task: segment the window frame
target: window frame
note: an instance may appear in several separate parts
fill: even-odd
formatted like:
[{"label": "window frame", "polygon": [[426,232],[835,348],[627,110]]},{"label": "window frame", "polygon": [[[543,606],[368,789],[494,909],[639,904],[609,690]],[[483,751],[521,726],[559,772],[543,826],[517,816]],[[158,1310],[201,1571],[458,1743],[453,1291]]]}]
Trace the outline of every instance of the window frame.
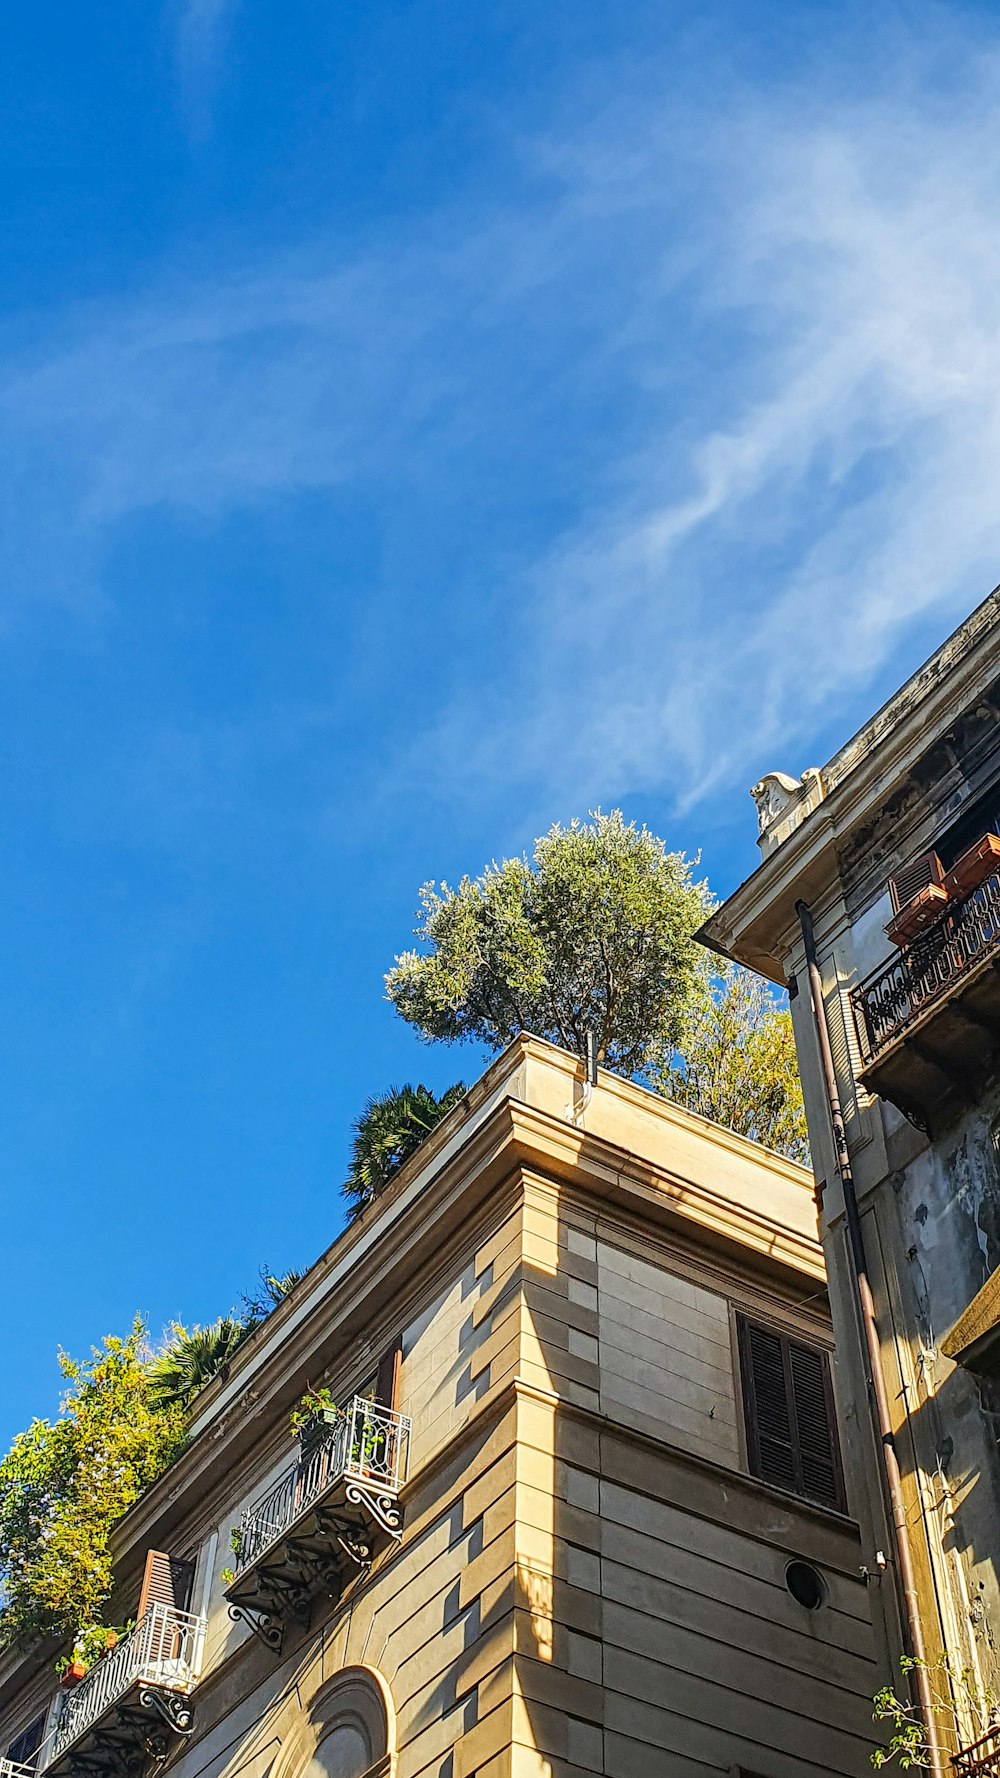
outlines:
[{"label": "window frame", "polygon": [[[846,1515],[848,1508],[840,1439],[840,1431],[833,1385],[830,1349],[807,1338],[766,1316],[735,1309],[736,1347],[743,1426],[743,1440],[748,1472],[756,1480],[818,1508]],[[759,1424],[750,1347],[750,1333],[755,1327],[780,1341],[784,1385],[791,1435],[791,1452],[795,1486],[789,1488],[770,1480],[762,1474]],[[817,1498],[805,1490],[797,1407],[791,1367],[791,1350],[794,1346],[820,1359],[824,1404],[831,1451],[835,1498],[833,1502]]]}]

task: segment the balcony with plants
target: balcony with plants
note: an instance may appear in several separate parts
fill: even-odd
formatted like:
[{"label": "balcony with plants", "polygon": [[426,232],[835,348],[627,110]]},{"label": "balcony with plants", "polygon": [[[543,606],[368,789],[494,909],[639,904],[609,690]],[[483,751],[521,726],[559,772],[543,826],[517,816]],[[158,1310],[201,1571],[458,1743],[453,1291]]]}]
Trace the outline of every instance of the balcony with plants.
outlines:
[{"label": "balcony with plants", "polygon": [[894,915],[885,929],[895,948],[888,959],[853,990],[852,998],[862,1058],[861,1084],[894,1104],[923,1129],[932,1127],[973,1098],[1000,1058],[1000,836],[987,832],[946,871],[934,852],[916,859],[889,882]]},{"label": "balcony with plants", "polygon": [[368,1570],[379,1540],[398,1541],[402,1535],[402,1515],[398,1496],[407,1476],[410,1438],[410,1419],[378,1401],[358,1396],[338,1406],[326,1388],[308,1394],[291,1420],[298,1447],[296,1459],[246,1510],[232,1534],[235,1563],[226,1574],[230,1615],[245,1622],[275,1652],[281,1648],[286,1619],[308,1624],[314,1598],[321,1590],[338,1597],[351,1570]]},{"label": "balcony with plants", "polygon": [[[136,1623],[118,1631],[101,1627],[80,1638],[59,1667],[62,1694],[54,1727],[41,1749],[37,1772],[54,1775],[85,1774],[87,1778],[134,1772],[165,1758],[176,1735],[185,1738],[193,1728],[191,1697],[200,1669],[206,1621],[163,1598],[150,1598]],[[165,1556],[159,1556],[159,1565],[170,1564]]]}]

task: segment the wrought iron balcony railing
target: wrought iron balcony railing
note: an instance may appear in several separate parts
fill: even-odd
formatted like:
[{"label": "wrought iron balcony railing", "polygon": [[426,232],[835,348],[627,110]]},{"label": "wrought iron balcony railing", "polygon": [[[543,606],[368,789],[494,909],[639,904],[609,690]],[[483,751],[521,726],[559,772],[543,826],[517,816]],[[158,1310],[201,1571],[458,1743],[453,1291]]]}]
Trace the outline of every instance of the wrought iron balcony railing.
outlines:
[{"label": "wrought iron balcony railing", "polygon": [[943,1000],[983,959],[1000,954],[1000,871],[985,879],[965,900],[951,904],[939,922],[902,949],[851,992],[865,1068],[877,1061],[881,1054],[939,1000]]},{"label": "wrought iron balcony railing", "polygon": [[955,1756],[951,1762],[958,1778],[1000,1778],[1000,1725],[995,1724],[982,1738]]},{"label": "wrought iron balcony railing", "polygon": [[343,1409],[317,1418],[300,1433],[300,1456],[244,1513],[235,1536],[235,1574],[227,1590],[231,1616],[244,1619],[269,1648],[277,1652],[282,1643],[282,1623],[287,1614],[308,1623],[313,1595],[321,1588],[336,1597],[343,1586],[345,1562],[366,1569],[372,1561],[372,1534],[379,1530],[398,1542],[402,1535],[402,1517],[397,1497],[407,1475],[411,1424],[405,1415],[358,1396]]},{"label": "wrought iron balcony railing", "polygon": [[206,1620],[155,1601],[132,1631],[110,1653],[102,1656],[75,1688],[65,1694],[56,1728],[42,1752],[41,1772],[58,1765],[65,1755],[91,1731],[99,1732],[102,1720],[113,1712],[120,1728],[124,1702],[133,1692],[136,1715],[159,1717],[162,1725],[184,1735],[190,1728],[191,1712],[186,1700],[199,1674]]},{"label": "wrought iron balcony railing", "polygon": [[393,1536],[399,1535],[399,1519],[394,1503],[407,1471],[411,1421],[406,1416],[357,1396],[333,1423],[322,1427],[315,1443],[304,1448],[301,1458],[281,1475],[269,1490],[244,1512],[240,1525],[236,1569],[237,1577],[283,1537],[337,1480],[343,1480],[348,1503],[376,1506],[378,1522]]},{"label": "wrought iron balcony railing", "polygon": [[24,1764],[5,1758],[0,1758],[0,1778],[35,1778],[36,1766]]}]

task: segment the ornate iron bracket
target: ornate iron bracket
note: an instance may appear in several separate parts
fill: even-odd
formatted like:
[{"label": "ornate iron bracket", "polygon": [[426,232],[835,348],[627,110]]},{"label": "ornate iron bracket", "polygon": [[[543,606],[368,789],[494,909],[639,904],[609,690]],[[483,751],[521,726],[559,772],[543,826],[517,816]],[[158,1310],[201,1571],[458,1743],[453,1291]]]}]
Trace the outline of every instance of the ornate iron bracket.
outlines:
[{"label": "ornate iron bracket", "polygon": [[360,1482],[351,1481],[346,1488],[346,1497],[348,1501],[365,1509],[382,1529],[396,1542],[402,1538],[402,1518],[394,1496],[376,1488],[371,1488]]},{"label": "ornate iron bracket", "polygon": [[183,1738],[189,1737],[193,1731],[194,1721],[193,1707],[190,1698],[183,1693],[167,1692],[153,1686],[144,1686],[139,1690],[138,1701],[142,1708],[159,1715],[172,1732]]},{"label": "ornate iron bracket", "polygon": [[343,1530],[336,1534],[338,1544],[348,1558],[360,1569],[365,1571],[372,1565],[372,1553],[370,1544],[361,1537],[352,1535],[349,1531]]},{"label": "ornate iron bracket", "polygon": [[[324,1507],[317,1514],[317,1520],[324,1534],[360,1569],[367,1569],[372,1563],[372,1552],[370,1544],[360,1529],[340,1512]],[[325,1564],[326,1570],[322,1577],[328,1581],[330,1577],[330,1568]]]},{"label": "ornate iron bracket", "polygon": [[280,1622],[274,1619],[269,1612],[240,1603],[230,1603],[229,1608],[229,1617],[235,1621],[244,1621],[259,1640],[273,1653],[281,1653],[283,1641],[283,1627]]}]

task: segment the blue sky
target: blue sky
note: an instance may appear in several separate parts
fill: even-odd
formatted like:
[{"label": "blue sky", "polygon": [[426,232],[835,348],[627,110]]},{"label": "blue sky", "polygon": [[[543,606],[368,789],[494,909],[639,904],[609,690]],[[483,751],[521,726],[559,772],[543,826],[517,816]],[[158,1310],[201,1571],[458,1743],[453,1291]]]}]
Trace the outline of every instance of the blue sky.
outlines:
[{"label": "blue sky", "polygon": [[97,8],[6,8],[0,75],[0,458],[0,826],[3,832],[1,1150],[6,1229],[2,1438],[57,1403],[56,1345],[78,1353],[142,1309],[155,1333],[172,1317],[201,1322],[230,1307],[258,1270],[308,1264],[337,1232],[350,1121],[368,1095],[404,1078],[474,1078],[479,1055],[421,1048],[382,999],[382,974],[410,937],[419,886],[526,846],[552,822],[617,804],[702,860],[719,893],[745,876],[757,858],[749,784],[765,770],[820,763],[999,579],[1000,37],[992,10],[810,4],[417,3],[278,7],[263,0],[112,1]]}]

